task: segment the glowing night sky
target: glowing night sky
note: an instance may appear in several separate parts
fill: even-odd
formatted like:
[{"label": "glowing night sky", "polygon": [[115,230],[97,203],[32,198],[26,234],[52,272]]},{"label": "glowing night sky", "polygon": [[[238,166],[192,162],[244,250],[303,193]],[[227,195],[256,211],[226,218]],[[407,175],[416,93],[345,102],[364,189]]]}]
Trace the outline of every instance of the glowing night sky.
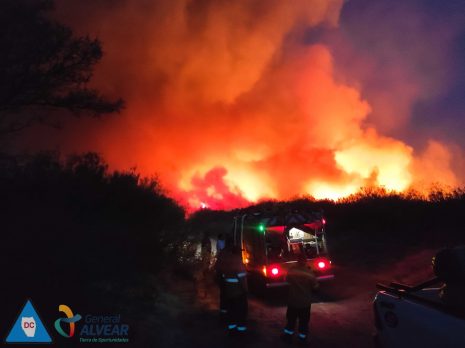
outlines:
[{"label": "glowing night sky", "polygon": [[97,120],[71,120],[62,131],[41,129],[22,142],[20,149],[57,148],[64,152],[98,151],[114,169],[136,168],[144,176],[156,175],[169,194],[187,206],[200,207],[201,203],[216,209],[240,207],[263,198],[286,199],[306,194],[321,198],[337,198],[356,192],[361,186],[378,185],[401,191],[412,187],[422,191],[436,182],[451,186],[464,185],[465,171],[463,131],[465,124],[465,1],[323,0],[196,0],[137,0],[58,1],[53,16],[80,35],[89,34],[102,40],[105,55],[95,72],[93,84],[109,96],[123,97],[128,105],[122,113]]}]

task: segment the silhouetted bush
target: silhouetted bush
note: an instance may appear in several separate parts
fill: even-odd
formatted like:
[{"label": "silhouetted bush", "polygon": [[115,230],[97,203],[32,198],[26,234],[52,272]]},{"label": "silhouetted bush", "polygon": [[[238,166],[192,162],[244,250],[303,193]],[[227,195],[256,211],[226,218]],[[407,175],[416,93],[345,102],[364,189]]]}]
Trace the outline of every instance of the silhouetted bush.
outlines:
[{"label": "silhouetted bush", "polygon": [[76,287],[83,292],[89,284],[104,279],[115,279],[129,283],[141,273],[157,273],[165,261],[165,248],[184,228],[184,210],[171,199],[166,197],[155,179],[141,179],[135,171],[121,172],[109,172],[108,167],[98,155],[93,153],[70,157],[63,161],[55,153],[45,153],[27,157],[3,157],[0,162],[0,193],[1,244],[0,259],[4,279],[16,289],[49,288]]},{"label": "silhouetted bush", "polygon": [[382,188],[366,188],[353,195],[337,202],[326,200],[318,201],[310,197],[285,202],[273,201],[262,202],[244,209],[227,212],[201,211],[193,215],[191,223],[196,226],[225,233],[231,231],[234,216],[261,211],[323,211],[327,221],[327,233],[329,248],[332,257],[336,264],[356,264],[360,266],[374,267],[387,264],[413,249],[428,248],[439,249],[443,247],[457,245],[465,243],[465,189],[445,190],[435,186],[427,196],[412,190],[402,193],[390,192]]}]

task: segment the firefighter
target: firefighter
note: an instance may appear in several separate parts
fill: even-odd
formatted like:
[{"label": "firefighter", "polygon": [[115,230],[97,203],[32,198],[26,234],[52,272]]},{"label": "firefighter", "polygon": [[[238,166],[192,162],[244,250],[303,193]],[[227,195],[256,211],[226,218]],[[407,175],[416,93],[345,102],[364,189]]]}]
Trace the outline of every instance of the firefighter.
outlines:
[{"label": "firefighter", "polygon": [[219,303],[220,317],[222,320],[225,319],[227,313],[225,295],[224,287],[223,276],[222,264],[224,263],[225,253],[230,251],[225,247],[217,251],[215,267],[215,276],[216,282],[219,288]]},{"label": "firefighter", "polygon": [[201,254],[202,262],[205,270],[207,272],[210,267],[211,261],[211,257],[212,249],[210,235],[208,232],[204,232],[203,237],[201,241]]},{"label": "firefighter", "polygon": [[220,253],[217,264],[217,269],[221,276],[221,285],[220,289],[223,297],[225,303],[227,327],[229,334],[235,333],[244,334],[247,330],[246,322],[248,309],[247,294],[247,283],[246,270],[242,261],[241,250],[239,246],[228,246]]},{"label": "firefighter", "polygon": [[281,338],[288,343],[292,342],[292,338],[294,333],[296,322],[299,321],[298,330],[299,332],[298,337],[302,344],[308,340],[308,329],[310,318],[312,295],[312,291],[318,288],[318,284],[315,276],[312,271],[307,265],[307,260],[306,255],[302,253],[299,256],[297,264],[288,270],[287,281],[289,285],[288,304],[286,318],[288,320]]},{"label": "firefighter", "polygon": [[196,284],[198,296],[205,299],[208,295],[208,291],[207,291],[209,284],[211,281],[211,275],[210,273],[212,249],[210,236],[208,232],[204,232],[200,244],[200,266],[196,273]]},{"label": "firefighter", "polygon": [[439,296],[445,304],[465,312],[465,246],[459,246],[457,247],[444,249],[438,252],[432,261],[433,269],[435,273],[444,284],[441,289]]},{"label": "firefighter", "polygon": [[217,237],[216,247],[216,251],[217,255],[221,252],[220,251],[224,249],[225,247],[226,242],[223,234],[221,233],[219,233]]}]

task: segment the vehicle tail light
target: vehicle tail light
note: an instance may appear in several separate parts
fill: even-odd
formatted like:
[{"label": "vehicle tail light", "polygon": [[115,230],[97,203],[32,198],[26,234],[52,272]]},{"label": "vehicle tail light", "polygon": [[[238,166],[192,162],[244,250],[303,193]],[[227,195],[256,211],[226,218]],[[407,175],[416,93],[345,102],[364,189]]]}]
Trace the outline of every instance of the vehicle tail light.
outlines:
[{"label": "vehicle tail light", "polygon": [[281,268],[277,265],[272,265],[270,266],[263,266],[263,268],[262,270],[264,275],[266,276],[273,277],[277,277],[281,275]]},{"label": "vehicle tail light", "polygon": [[330,268],[331,263],[328,259],[324,258],[319,258],[314,261],[315,262],[315,266],[317,270],[326,270]]}]

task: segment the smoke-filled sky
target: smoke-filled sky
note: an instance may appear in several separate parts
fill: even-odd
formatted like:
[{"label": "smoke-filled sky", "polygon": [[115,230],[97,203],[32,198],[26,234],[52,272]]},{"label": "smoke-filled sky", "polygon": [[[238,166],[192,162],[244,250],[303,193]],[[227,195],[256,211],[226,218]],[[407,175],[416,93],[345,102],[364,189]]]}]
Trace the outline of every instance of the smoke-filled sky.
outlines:
[{"label": "smoke-filled sky", "polygon": [[312,195],[317,198],[336,198],[353,193],[363,186],[380,185],[388,189],[405,190],[412,187],[422,190],[436,182],[452,186],[463,185],[465,165],[463,131],[465,124],[465,5],[464,1],[385,0],[165,0],[74,0],[58,2],[54,16],[80,34],[96,36],[102,41],[105,55],[95,72],[94,85],[109,96],[122,96],[128,105],[121,114],[94,120],[71,121],[63,131],[42,131],[42,139],[35,138],[25,145],[58,148],[65,152],[97,151],[101,153],[113,169],[135,168],[145,176],[157,175],[168,193],[192,209],[203,203],[214,209],[229,209],[265,198],[286,199],[303,195]]}]

